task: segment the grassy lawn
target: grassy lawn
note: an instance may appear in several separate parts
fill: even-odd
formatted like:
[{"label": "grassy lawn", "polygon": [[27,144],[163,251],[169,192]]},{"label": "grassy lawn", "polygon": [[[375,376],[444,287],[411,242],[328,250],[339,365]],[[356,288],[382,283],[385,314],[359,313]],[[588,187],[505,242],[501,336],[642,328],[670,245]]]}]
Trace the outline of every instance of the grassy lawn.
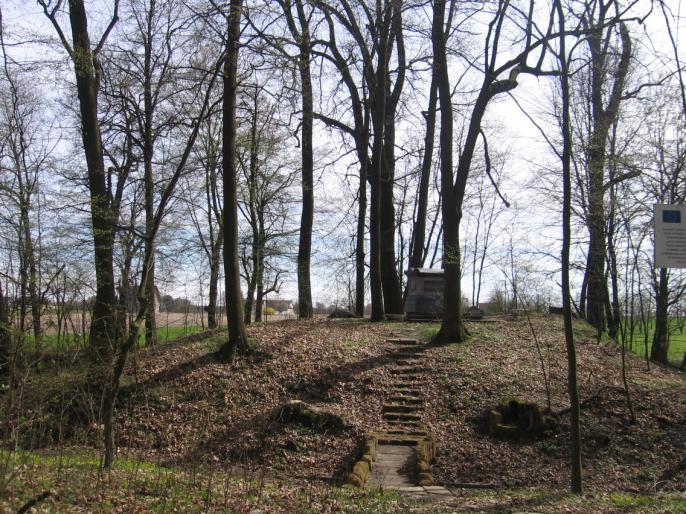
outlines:
[{"label": "grassy lawn", "polygon": [[[671,327],[670,328],[669,349],[668,358],[673,364],[680,365],[686,350],[686,329],[682,334],[677,327],[676,320],[670,320]],[[634,333],[633,344],[629,341],[629,346],[633,352],[640,356],[645,357],[646,352],[643,333]],[[652,344],[652,340],[654,329],[654,320],[649,323],[648,351],[650,351]]]},{"label": "grassy lawn", "polygon": [[595,493],[577,496],[565,492],[539,489],[510,489],[455,491],[455,496],[446,501],[425,503],[388,491],[349,489],[314,483],[306,487],[295,483],[270,481],[265,476],[223,472],[204,466],[187,469],[165,467],[132,458],[118,457],[113,470],[101,471],[99,457],[92,450],[80,449],[59,453],[44,453],[0,450],[0,510],[10,512],[18,509],[43,493],[48,496],[35,506],[41,512],[208,512],[293,512],[304,513],[337,512],[362,513],[397,512],[434,513],[487,511],[502,512],[533,509],[543,513],[566,512],[578,513],[589,512],[682,513],[686,508],[686,496],[682,493],[652,494],[637,494],[621,492]]},{"label": "grassy lawn", "polygon": [[184,470],[162,466],[132,458],[118,458],[113,469],[106,472],[101,470],[99,456],[90,450],[81,449],[61,454],[0,450],[0,512],[13,512],[43,493],[50,494],[35,507],[41,512],[173,512],[296,512],[305,513],[328,512],[407,512],[397,494],[344,489],[323,485],[313,484],[306,488],[293,484],[273,482],[261,475],[248,475],[237,472],[228,473],[204,466]]},{"label": "grassy lawn", "polygon": [[[42,348],[52,350],[69,349],[77,347],[84,347],[87,343],[87,334],[84,339],[80,334],[69,333],[61,337],[59,341],[56,334],[44,334],[42,340]],[[158,343],[163,343],[185,335],[200,332],[207,329],[199,325],[194,325],[180,326],[176,325],[170,326],[158,326],[157,331],[157,339]],[[145,336],[144,327],[141,327],[139,334],[139,347],[145,346]],[[34,347],[34,340],[32,336],[27,336],[29,347]]]}]

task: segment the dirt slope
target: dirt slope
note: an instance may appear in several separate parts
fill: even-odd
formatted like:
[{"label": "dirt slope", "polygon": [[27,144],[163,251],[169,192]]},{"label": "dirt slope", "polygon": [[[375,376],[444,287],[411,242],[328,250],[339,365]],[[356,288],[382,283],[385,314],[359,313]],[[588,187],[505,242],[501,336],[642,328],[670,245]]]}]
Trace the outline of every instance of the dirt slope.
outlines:
[{"label": "dirt slope", "polygon": [[[211,354],[220,341],[197,341],[170,345],[139,352],[128,371],[134,383],[125,391],[119,418],[121,451],[167,464],[184,466],[200,462],[227,469],[241,469],[283,479],[330,481],[346,470],[361,435],[379,424],[384,387],[390,380],[387,336],[427,337],[436,326],[424,324],[371,324],[360,321],[319,321],[270,323],[249,328],[250,336],[261,342],[255,354],[232,365],[217,364]],[[495,440],[482,431],[481,413],[504,398],[515,397],[547,404],[541,362],[527,321],[503,321],[469,325],[473,336],[467,344],[430,348],[426,353],[428,367],[424,388],[426,422],[437,438],[439,451],[434,471],[439,484],[491,483],[502,487],[568,487],[568,415],[560,415],[560,433],[538,441],[515,442]],[[619,350],[593,341],[590,333],[580,325],[577,331],[583,428],[585,481],[589,490],[686,490],[686,473],[669,477],[669,471],[686,453],[686,380],[683,374],[655,367],[647,372],[645,362],[629,357],[629,380],[638,422],[630,424],[621,382]],[[545,316],[533,320],[550,385],[552,412],[566,409],[566,364],[560,319]],[[344,416],[349,428],[339,433],[323,433],[274,420],[275,409],[288,399],[300,399]]]}]

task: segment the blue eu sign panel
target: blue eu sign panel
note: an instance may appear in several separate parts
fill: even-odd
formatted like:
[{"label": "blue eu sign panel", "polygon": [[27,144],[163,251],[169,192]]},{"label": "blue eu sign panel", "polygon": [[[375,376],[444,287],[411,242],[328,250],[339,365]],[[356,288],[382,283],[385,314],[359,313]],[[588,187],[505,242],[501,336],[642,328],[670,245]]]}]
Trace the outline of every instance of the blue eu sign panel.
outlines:
[{"label": "blue eu sign panel", "polygon": [[655,266],[661,268],[686,268],[686,223],[682,223],[682,219],[686,220],[686,205],[670,204],[656,204],[654,207],[654,238]]},{"label": "blue eu sign panel", "polygon": [[662,217],[663,223],[681,223],[681,212],[678,210],[662,210]]}]

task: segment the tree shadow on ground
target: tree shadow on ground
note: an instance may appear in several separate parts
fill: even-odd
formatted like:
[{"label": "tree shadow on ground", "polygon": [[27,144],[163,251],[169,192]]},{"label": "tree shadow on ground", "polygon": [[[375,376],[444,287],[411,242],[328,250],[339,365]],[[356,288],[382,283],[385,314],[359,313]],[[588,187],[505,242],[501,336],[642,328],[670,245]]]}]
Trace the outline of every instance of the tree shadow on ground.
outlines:
[{"label": "tree shadow on ground", "polygon": [[312,376],[303,379],[299,379],[285,385],[285,390],[289,393],[304,401],[314,401],[327,402],[331,401],[330,391],[342,383],[353,382],[363,387],[371,385],[373,381],[371,377],[366,377],[360,381],[358,375],[374,369],[383,367],[394,363],[396,359],[391,355],[386,353],[351,362],[332,368],[325,368]]},{"label": "tree shadow on ground", "polygon": [[[181,463],[194,463],[211,460],[216,456],[228,466],[246,466],[252,469],[273,465],[275,458],[286,453],[299,451],[297,437],[291,438],[293,431],[286,428],[299,426],[288,423],[283,423],[278,418],[279,407],[264,410],[248,418],[215,431],[194,445],[180,459]],[[325,368],[308,377],[285,384],[283,390],[287,393],[278,400],[282,403],[287,400],[296,398],[308,402],[321,402],[332,401],[329,392],[341,383],[358,381],[362,387],[374,381],[370,378],[361,383],[358,374],[393,363],[396,358],[384,353],[348,363],[332,368]],[[336,434],[323,432],[323,436],[341,438],[341,443],[350,444],[354,446],[336,465],[332,477],[318,477],[318,479],[335,483],[340,482],[359,452],[359,435],[353,427],[347,427],[341,432]],[[302,468],[300,471],[305,475],[315,470]],[[312,434],[311,429],[303,428],[304,434]],[[170,465],[178,465],[180,461],[174,461]]]}]

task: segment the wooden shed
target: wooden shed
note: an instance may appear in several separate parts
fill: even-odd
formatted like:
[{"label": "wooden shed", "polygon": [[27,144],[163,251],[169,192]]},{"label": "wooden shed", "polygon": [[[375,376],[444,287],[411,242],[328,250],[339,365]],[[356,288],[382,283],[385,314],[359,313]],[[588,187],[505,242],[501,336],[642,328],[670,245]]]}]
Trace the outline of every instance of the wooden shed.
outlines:
[{"label": "wooden shed", "polygon": [[404,308],[406,320],[432,320],[441,319],[443,312],[443,294],[444,288],[443,273],[442,269],[411,268],[406,272],[407,278],[407,295]]}]

